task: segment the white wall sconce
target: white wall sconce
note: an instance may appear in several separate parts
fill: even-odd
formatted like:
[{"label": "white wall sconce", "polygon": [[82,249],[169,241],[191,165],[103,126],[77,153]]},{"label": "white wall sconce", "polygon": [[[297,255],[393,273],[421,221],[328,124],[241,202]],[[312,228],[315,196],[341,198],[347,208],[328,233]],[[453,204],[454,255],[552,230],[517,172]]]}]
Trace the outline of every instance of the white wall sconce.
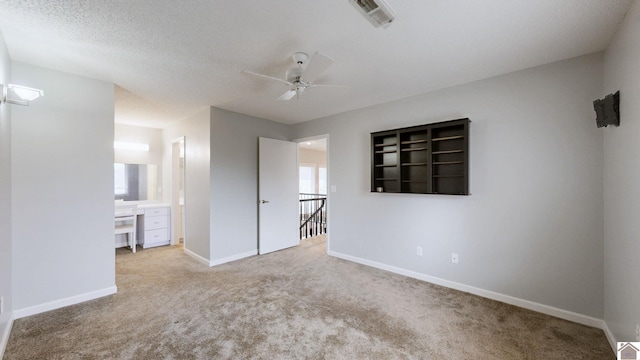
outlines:
[{"label": "white wall sconce", "polygon": [[29,106],[30,102],[44,95],[44,91],[40,89],[33,88],[12,84],[1,85],[3,90],[1,102],[3,102],[25,106]]},{"label": "white wall sconce", "polygon": [[114,149],[125,150],[136,151],[149,152],[150,146],[149,148],[149,144],[138,143],[134,143],[118,141],[114,141]]}]

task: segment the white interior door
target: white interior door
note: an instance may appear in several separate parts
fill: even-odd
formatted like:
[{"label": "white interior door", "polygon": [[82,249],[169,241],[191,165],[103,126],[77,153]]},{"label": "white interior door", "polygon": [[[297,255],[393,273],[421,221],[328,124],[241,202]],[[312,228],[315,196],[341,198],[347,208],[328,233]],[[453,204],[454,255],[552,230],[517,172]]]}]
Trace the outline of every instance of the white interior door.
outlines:
[{"label": "white interior door", "polygon": [[298,198],[298,175],[297,171],[298,155],[296,143],[259,137],[259,254],[264,254],[294,246],[299,245]]}]

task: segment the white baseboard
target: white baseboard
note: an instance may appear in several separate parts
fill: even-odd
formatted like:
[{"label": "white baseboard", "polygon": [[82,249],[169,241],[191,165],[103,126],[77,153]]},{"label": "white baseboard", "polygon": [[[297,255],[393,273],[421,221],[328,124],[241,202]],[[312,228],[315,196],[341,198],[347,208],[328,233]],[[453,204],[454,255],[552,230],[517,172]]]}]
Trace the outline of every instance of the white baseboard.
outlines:
[{"label": "white baseboard", "polygon": [[209,262],[209,266],[214,266],[219,265],[233,261],[245,258],[259,254],[257,250],[258,249],[246,252],[219,259],[212,260]]},{"label": "white baseboard", "polygon": [[602,321],[602,325],[601,327],[605,334],[613,351],[613,352],[617,354],[617,341],[614,335],[608,327],[608,326],[605,321]]},{"label": "white baseboard", "polygon": [[0,330],[0,359],[4,359],[4,352],[8,343],[13,324],[13,318],[11,317],[10,316],[4,328]]},{"label": "white baseboard", "polygon": [[184,249],[184,253],[193,258],[199,262],[207,266],[211,266],[209,264],[209,260],[185,248]]},{"label": "white baseboard", "polygon": [[92,300],[117,293],[117,288],[115,285],[110,287],[74,296],[57,300],[50,302],[29,307],[16,310],[13,313],[13,319],[18,319],[56,309]]},{"label": "white baseboard", "polygon": [[577,323],[598,328],[603,329],[604,320],[600,319],[546,305],[515,297],[459,283],[396,267],[348,255],[333,251],[327,251],[328,255],[365,265],[402,275],[460,291],[466,292],[486,298],[502,302],[552,316]]},{"label": "white baseboard", "polygon": [[207,266],[211,267],[222,264],[237,260],[256,255],[258,254],[257,250],[254,250],[243,253],[237,254],[227,257],[219,259],[209,260],[185,248],[184,250],[185,254],[189,255],[195,259],[199,262]]}]

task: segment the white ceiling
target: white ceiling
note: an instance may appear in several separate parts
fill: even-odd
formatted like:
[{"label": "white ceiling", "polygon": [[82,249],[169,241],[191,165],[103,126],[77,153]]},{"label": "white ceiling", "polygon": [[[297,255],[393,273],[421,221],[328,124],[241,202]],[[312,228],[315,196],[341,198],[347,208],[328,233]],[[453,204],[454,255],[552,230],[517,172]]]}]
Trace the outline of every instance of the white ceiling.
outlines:
[{"label": "white ceiling", "polygon": [[[505,73],[599,51],[605,49],[632,0],[385,0],[396,14],[396,20],[387,29],[373,28],[347,0],[319,1],[299,0],[243,1],[215,0],[94,0],[90,1],[0,0],[0,28],[13,60],[116,83],[116,122],[162,128],[207,106],[211,106],[286,123],[302,122]],[[287,89],[287,85],[239,73],[243,68],[282,78],[291,63],[290,55],[302,50],[310,55],[319,50],[336,61],[317,81],[350,86],[346,88],[316,88],[303,94],[300,99],[284,102],[274,100]]]},{"label": "white ceiling", "polygon": [[327,147],[326,137],[321,139],[318,139],[299,142],[299,148],[318,151],[325,151],[326,153]]}]

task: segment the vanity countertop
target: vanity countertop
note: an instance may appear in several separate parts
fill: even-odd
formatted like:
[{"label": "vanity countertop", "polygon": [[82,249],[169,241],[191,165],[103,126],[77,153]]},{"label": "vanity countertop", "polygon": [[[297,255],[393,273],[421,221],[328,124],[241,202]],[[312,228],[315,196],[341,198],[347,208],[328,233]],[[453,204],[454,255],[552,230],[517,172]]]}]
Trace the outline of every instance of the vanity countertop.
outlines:
[{"label": "vanity countertop", "polygon": [[170,207],[170,204],[165,203],[161,203],[157,202],[159,203],[149,203],[139,204],[138,207],[141,208],[147,208],[164,207]]},{"label": "vanity countertop", "polygon": [[115,204],[116,207],[120,206],[131,205],[138,205],[138,208],[141,209],[153,208],[162,207],[170,207],[170,204],[166,203],[159,202],[139,201],[116,201]]}]

